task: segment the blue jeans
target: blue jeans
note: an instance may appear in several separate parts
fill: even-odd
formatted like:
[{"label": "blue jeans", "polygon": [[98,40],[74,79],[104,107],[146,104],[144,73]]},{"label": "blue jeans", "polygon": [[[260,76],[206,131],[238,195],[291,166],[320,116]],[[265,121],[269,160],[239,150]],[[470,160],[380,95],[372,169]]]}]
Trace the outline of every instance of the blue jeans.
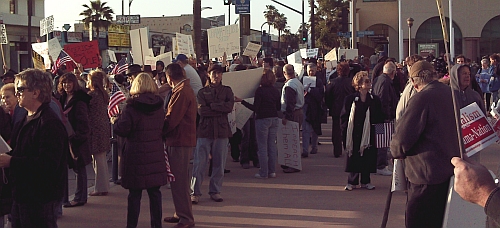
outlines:
[{"label": "blue jeans", "polygon": [[275,173],[277,168],[275,168],[277,157],[277,146],[276,144],[278,124],[278,120],[277,116],[272,118],[256,119],[255,123],[256,125],[256,135],[258,147],[258,152],[257,152],[260,164],[259,175],[262,177],[267,177],[271,173]]},{"label": "blue jeans", "polygon": [[191,188],[193,195],[202,196],[200,188],[203,182],[203,177],[204,177],[207,164],[208,164],[209,156],[211,153],[212,161],[212,173],[209,186],[209,195],[220,193],[222,186],[224,174],[225,165],[228,152],[228,138],[219,138],[215,139],[205,138],[198,138],[193,162],[193,176],[191,180]]},{"label": "blue jeans", "polygon": [[27,227],[34,228],[57,228],[56,208],[59,204],[61,200],[56,200],[46,203],[39,203],[35,202],[27,203],[19,203],[14,200],[11,213],[12,219],[12,227],[21,228]]},{"label": "blue jeans", "polygon": [[[150,213],[150,217],[151,221],[150,223],[152,228],[158,228],[162,227],[162,198],[161,193],[159,185],[158,187],[154,187],[146,189],[149,197]],[[140,212],[140,207],[142,195],[142,189],[129,189],[128,201],[127,212],[127,228],[135,228],[138,224],[138,220]]]},{"label": "blue jeans", "polygon": [[[306,121],[306,115],[304,115],[304,120],[302,126],[302,144],[303,150],[302,154],[306,154],[305,155],[309,154],[309,144],[311,144],[312,150],[317,150],[318,135],[315,133],[310,123]],[[303,112],[307,114],[307,105],[306,103],[303,107]]]}]

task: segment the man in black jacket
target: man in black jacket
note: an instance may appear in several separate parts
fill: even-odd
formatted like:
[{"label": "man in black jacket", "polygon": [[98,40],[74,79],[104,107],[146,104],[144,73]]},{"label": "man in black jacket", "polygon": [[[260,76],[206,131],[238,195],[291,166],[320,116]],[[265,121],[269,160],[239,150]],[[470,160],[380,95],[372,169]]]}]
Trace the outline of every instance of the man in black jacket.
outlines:
[{"label": "man in black jacket", "polygon": [[63,195],[63,189],[67,167],[66,157],[69,150],[67,133],[63,124],[49,106],[51,99],[51,83],[50,76],[44,72],[34,69],[28,69],[16,75],[16,95],[19,101],[19,105],[28,111],[28,115],[20,122],[14,128],[11,140],[12,151],[8,154],[0,154],[0,167],[10,167],[11,174],[10,178],[12,185],[13,203],[11,215],[12,215],[12,227],[57,227],[57,222],[55,210]]},{"label": "man in black jacket", "polygon": [[[383,68],[383,73],[373,80],[373,94],[379,97],[381,101],[382,105],[382,110],[384,114],[385,118],[385,122],[390,122],[395,120],[396,114],[396,110],[397,104],[399,100],[399,94],[395,90],[393,86],[393,80],[396,74],[396,65],[392,62],[387,62]],[[387,148],[379,148],[378,152],[377,165],[377,174],[381,175],[388,176],[392,175],[392,172],[388,170],[386,166],[388,165],[387,158]]]}]

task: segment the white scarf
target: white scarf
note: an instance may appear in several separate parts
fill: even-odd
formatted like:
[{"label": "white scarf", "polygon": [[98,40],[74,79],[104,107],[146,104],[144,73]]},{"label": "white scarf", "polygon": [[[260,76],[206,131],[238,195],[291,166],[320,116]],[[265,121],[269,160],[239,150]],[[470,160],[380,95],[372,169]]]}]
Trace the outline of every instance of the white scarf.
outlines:
[{"label": "white scarf", "polygon": [[[356,103],[359,99],[359,97],[356,97],[352,104],[349,117],[347,130],[346,141],[345,152],[349,157],[352,156],[353,150],[353,142],[352,138],[354,122],[354,117],[355,113]],[[370,120],[369,122],[370,114],[370,109],[368,108],[366,112],[366,114],[364,122],[362,138],[360,146],[360,151],[359,149],[360,156],[364,156],[363,155],[364,150],[370,146]],[[369,95],[373,98],[371,94]]]}]

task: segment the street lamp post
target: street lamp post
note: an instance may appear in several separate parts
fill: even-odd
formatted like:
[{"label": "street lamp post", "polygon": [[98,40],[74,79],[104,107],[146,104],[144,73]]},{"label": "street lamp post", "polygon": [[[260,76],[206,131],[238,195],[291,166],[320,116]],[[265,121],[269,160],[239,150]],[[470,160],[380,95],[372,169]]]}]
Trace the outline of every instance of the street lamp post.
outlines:
[{"label": "street lamp post", "polygon": [[409,28],[409,35],[408,44],[409,42],[408,56],[411,56],[411,28],[413,25],[414,19],[410,17],[410,18],[407,19],[407,24]]}]

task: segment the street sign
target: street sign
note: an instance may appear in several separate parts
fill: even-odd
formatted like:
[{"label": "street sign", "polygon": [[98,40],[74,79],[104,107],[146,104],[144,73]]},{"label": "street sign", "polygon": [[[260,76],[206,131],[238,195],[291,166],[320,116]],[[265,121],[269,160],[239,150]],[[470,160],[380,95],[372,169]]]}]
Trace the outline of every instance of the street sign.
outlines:
[{"label": "street sign", "polygon": [[374,35],[374,31],[357,31],[357,37],[361,37],[370,36]]},{"label": "street sign", "polygon": [[235,2],[235,13],[238,14],[249,14],[250,12],[250,0],[235,0],[232,2]]},{"label": "street sign", "polygon": [[119,24],[140,24],[140,15],[116,15],[116,23]]},{"label": "street sign", "polygon": [[8,44],[7,34],[5,24],[0,24],[0,44]]},{"label": "street sign", "polygon": [[351,32],[338,32],[338,34],[337,32],[338,36],[349,38],[351,37]]}]

